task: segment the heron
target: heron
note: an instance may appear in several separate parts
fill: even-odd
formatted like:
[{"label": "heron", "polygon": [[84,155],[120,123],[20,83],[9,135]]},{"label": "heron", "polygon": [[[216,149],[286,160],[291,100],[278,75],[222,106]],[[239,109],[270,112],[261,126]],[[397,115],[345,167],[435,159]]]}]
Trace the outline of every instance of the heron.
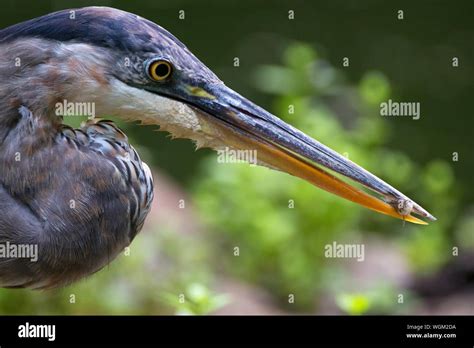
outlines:
[{"label": "heron", "polygon": [[49,289],[68,285],[98,271],[108,264],[131,243],[143,225],[154,196],[152,174],[122,131],[112,121],[96,118],[87,120],[80,128],[73,128],[63,123],[63,118],[56,110],[58,103],[92,103],[99,115],[156,126],[175,137],[192,139],[198,148],[252,150],[258,154],[258,164],[296,176],[322,189],[380,213],[414,223],[426,224],[425,220],[435,220],[434,216],[414,201],[368,171],[230,89],[182,43],[172,34],[153,22],[134,14],[109,7],[87,7],[55,12],[2,29],[0,37],[0,245],[19,246],[38,246],[38,258],[34,261],[20,257],[0,257],[0,286],[10,288]]}]

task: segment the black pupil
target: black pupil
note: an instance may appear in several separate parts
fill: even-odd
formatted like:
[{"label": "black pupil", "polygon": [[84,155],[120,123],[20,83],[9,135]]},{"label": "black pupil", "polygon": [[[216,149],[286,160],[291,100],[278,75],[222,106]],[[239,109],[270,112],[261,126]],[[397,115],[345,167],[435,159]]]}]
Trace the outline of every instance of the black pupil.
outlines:
[{"label": "black pupil", "polygon": [[169,74],[170,70],[170,67],[165,63],[160,63],[156,65],[155,70],[155,74],[160,77],[165,77]]}]

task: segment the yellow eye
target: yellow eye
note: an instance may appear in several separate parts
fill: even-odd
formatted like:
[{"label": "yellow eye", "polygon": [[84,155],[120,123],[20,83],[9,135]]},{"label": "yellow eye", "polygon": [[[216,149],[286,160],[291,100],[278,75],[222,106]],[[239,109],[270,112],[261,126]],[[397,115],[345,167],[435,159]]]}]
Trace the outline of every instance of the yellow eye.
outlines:
[{"label": "yellow eye", "polygon": [[149,76],[156,81],[162,81],[166,79],[171,75],[172,71],[172,67],[170,63],[166,61],[162,60],[158,60],[153,62],[152,62],[149,67]]}]

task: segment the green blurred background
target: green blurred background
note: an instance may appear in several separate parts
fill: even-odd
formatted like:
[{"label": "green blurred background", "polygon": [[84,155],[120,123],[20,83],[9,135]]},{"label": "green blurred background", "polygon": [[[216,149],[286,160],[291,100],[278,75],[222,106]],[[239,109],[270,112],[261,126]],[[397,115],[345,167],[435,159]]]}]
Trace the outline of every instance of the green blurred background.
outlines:
[{"label": "green blurred background", "polygon": [[[133,12],[158,23],[178,37],[230,87],[358,163],[418,201],[440,219],[429,226],[412,225],[370,212],[285,174],[242,164],[218,164],[214,153],[208,150],[195,151],[191,140],[173,140],[153,128],[120,123],[144,159],[155,169],[156,199],[145,228],[124,255],[97,274],[73,286],[54,291],[0,290],[0,314],[197,314],[220,313],[231,314],[338,313],[474,314],[474,216],[472,174],[474,164],[472,155],[474,122],[470,108],[474,93],[473,72],[474,3],[470,1],[397,1],[390,4],[367,0],[314,2],[302,1],[161,1],[2,1],[0,16],[1,28],[60,9],[96,5],[110,6]],[[364,243],[366,256],[364,262],[324,258],[324,246],[333,243]],[[404,117],[380,117],[380,103],[389,100],[421,102],[421,120]],[[295,20],[288,20],[288,10],[294,10]],[[350,66],[343,67],[343,57],[349,57]],[[452,67],[453,57],[459,58],[459,67]],[[403,10],[404,20],[397,19],[397,10]],[[180,9],[185,11],[185,20],[178,19]],[[289,113],[288,105],[294,105],[295,113]],[[237,56],[241,65],[233,66]]]}]

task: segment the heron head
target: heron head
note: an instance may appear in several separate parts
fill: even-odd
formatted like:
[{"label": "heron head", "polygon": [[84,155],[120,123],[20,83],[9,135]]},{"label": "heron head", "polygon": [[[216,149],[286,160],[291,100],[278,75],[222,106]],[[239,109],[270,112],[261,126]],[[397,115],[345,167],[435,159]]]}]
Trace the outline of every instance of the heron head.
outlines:
[{"label": "heron head", "polygon": [[[27,104],[35,100],[39,105],[28,105],[34,109],[48,107],[51,114],[56,102],[66,99],[71,102],[93,102],[98,115],[116,116],[149,124],[156,124],[174,136],[193,139],[199,147],[210,147],[216,149],[230,148],[255,152],[258,163],[295,175],[326,190],[376,211],[413,222],[423,222],[409,214],[414,213],[430,219],[435,218],[420,206],[389,185],[357,165],[251,102],[229,88],[176,38],[157,24],[130,13],[110,8],[90,7],[81,9],[56,12],[0,31],[0,45],[9,43],[12,57],[18,54],[29,62],[14,76],[28,76],[37,87],[35,98],[26,98],[20,102]],[[382,196],[382,200],[352,186],[324,170],[324,167],[356,181]],[[400,204],[411,207],[410,211],[397,209]],[[39,90],[44,92],[42,98],[37,97]]]}]

